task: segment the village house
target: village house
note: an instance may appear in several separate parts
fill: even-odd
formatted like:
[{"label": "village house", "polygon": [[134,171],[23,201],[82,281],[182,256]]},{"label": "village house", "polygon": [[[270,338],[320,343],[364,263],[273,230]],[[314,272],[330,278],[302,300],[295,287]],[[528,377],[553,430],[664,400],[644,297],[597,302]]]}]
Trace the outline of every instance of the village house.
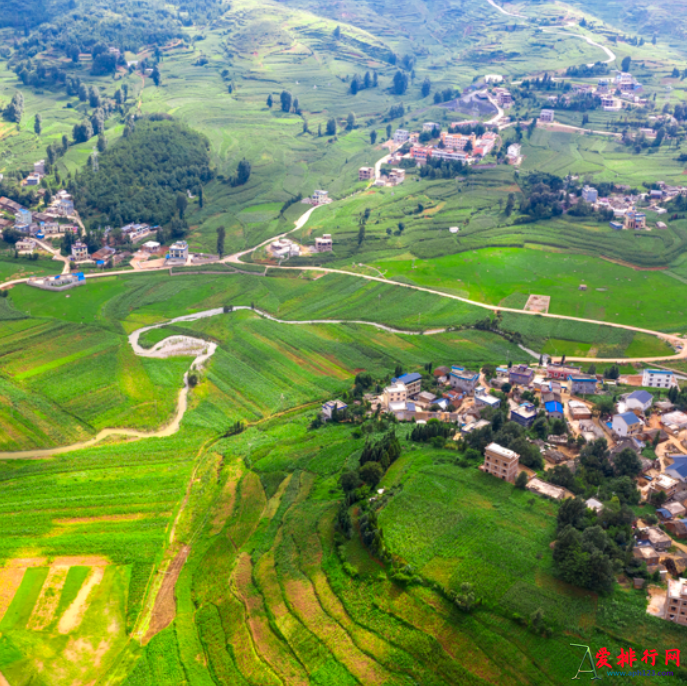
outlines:
[{"label": "village house", "polygon": [[476,141],[476,137],[475,134],[466,135],[458,133],[456,134],[441,132],[441,139],[446,149],[457,150],[464,150],[469,140],[474,145]]},{"label": "village house", "polygon": [[649,369],[644,369],[642,375],[642,386],[656,388],[670,388],[674,386],[678,386],[677,378],[673,372],[665,370]]},{"label": "village house", "polygon": [[592,510],[598,514],[603,510],[603,504],[598,500],[594,498],[590,498],[585,501],[587,508]]},{"label": "village house", "polygon": [[552,379],[561,380],[565,380],[572,374],[576,374],[580,372],[580,367],[561,363],[548,363],[546,369],[547,377]]},{"label": "village house", "polygon": [[536,419],[538,412],[536,407],[531,402],[526,402],[521,404],[516,408],[511,409],[510,414],[510,420],[517,423],[526,428],[530,428]]},{"label": "village house", "polygon": [[422,376],[418,373],[407,373],[397,378],[392,378],[392,384],[396,384],[399,383],[404,385],[407,391],[407,396],[412,397],[421,392],[421,386]]},{"label": "village house", "polygon": [[75,242],[71,247],[72,258],[76,261],[86,260],[89,256],[88,251],[86,244],[80,241]]},{"label": "village house", "polygon": [[550,109],[542,109],[540,114],[539,121],[543,123],[553,123],[554,121],[555,114],[554,110]]},{"label": "village house", "polygon": [[601,95],[609,92],[609,84],[607,79],[600,79],[597,81],[596,94]]},{"label": "village house", "polygon": [[432,154],[432,147],[428,146],[420,146],[416,145],[411,149],[410,153],[412,158],[416,161],[418,165],[422,165],[426,164],[428,158],[430,158]]},{"label": "village house", "polygon": [[433,122],[425,122],[422,126],[422,131],[431,133],[435,130],[440,130],[441,127],[440,124]]},{"label": "village house", "polygon": [[591,204],[596,203],[598,196],[598,192],[595,188],[585,185],[582,190],[581,196],[584,201]]},{"label": "village house", "polygon": [[371,180],[375,178],[375,169],[372,167],[360,167],[359,170],[359,180],[362,181]]},{"label": "village house", "polygon": [[551,400],[544,403],[547,418],[552,419],[563,419],[564,415],[563,404],[558,400]]},{"label": "village house", "polygon": [[496,443],[493,442],[485,448],[485,460],[483,465],[481,466],[482,470],[499,478],[513,483],[517,476],[519,468],[519,454]]},{"label": "village house", "polygon": [[634,209],[631,209],[626,212],[624,225],[627,230],[641,230],[646,228],[646,216],[645,214]]},{"label": "village house", "polygon": [[333,248],[333,242],[331,234],[325,234],[321,237],[315,237],[315,250],[318,252],[332,252]]},{"label": "village house", "polygon": [[641,540],[648,540],[655,550],[662,552],[667,551],[672,545],[672,539],[660,529],[657,527],[649,527],[640,531],[639,536]]},{"label": "village house", "polygon": [[646,545],[644,546],[636,546],[632,552],[635,558],[645,562],[648,568],[658,566],[660,558],[656,550],[651,545]]},{"label": "village house", "polygon": [[604,95],[600,98],[601,102],[602,109],[605,111],[618,111],[622,108],[622,104],[609,94],[610,95]]},{"label": "village house", "polygon": [[681,431],[687,428],[687,414],[680,411],[674,411],[662,415],[660,419],[661,426],[671,435],[676,435]]},{"label": "village house", "polygon": [[617,435],[621,437],[630,436],[634,436],[642,431],[644,424],[633,412],[623,412],[625,413],[613,415],[611,426],[612,431]]},{"label": "village house", "polygon": [[521,160],[521,144],[514,143],[508,146],[506,155],[507,159],[510,164],[518,164]]},{"label": "village house", "polygon": [[462,367],[457,366],[453,366],[449,376],[449,382],[453,388],[457,388],[467,393],[473,393],[478,385],[479,383],[479,373],[466,370]]},{"label": "village house", "polygon": [[408,396],[407,387],[402,383],[393,383],[389,386],[385,387],[382,397],[383,403],[384,405],[389,406],[393,403],[405,403]]},{"label": "village house", "polygon": [[675,580],[669,578],[666,597],[665,612],[665,619],[684,626],[687,625],[687,579],[681,578]]},{"label": "village house", "polygon": [[474,398],[474,404],[476,408],[489,407],[495,409],[499,408],[501,403],[500,399],[488,393],[484,389],[480,392],[476,392]]},{"label": "village house", "polygon": [[15,243],[15,249],[21,254],[32,254],[37,245],[35,241],[29,238],[23,238]]},{"label": "village house", "polygon": [[683,483],[687,482],[687,455],[676,454],[667,456],[673,460],[673,463],[665,468],[665,474],[679,482]]},{"label": "village house", "polygon": [[666,473],[661,473],[651,482],[651,489],[656,492],[661,491],[665,493],[667,498],[668,499],[672,498],[675,494],[680,484],[678,480]]},{"label": "village house", "polygon": [[404,143],[409,140],[410,134],[408,130],[402,129],[397,129],[394,134],[393,139],[394,143]]},{"label": "village house", "polygon": [[151,240],[144,243],[142,247],[143,251],[151,254],[156,253],[160,247],[160,243],[156,241]]},{"label": "village house", "polygon": [[527,386],[533,381],[535,373],[533,369],[524,364],[512,366],[509,370],[509,380],[512,385],[518,385]]},{"label": "village house", "polygon": [[507,89],[500,87],[493,88],[493,92],[496,98],[497,104],[505,109],[510,108],[513,104],[514,101],[511,93]]},{"label": "village house", "polygon": [[396,186],[401,184],[405,179],[405,169],[392,169],[388,175],[389,184],[392,186]]},{"label": "village house", "polygon": [[452,161],[458,161],[464,163],[469,163],[471,160],[470,156],[467,152],[460,150],[449,149],[433,148],[431,152],[432,158],[441,159]]},{"label": "village house", "polygon": [[565,489],[554,485],[535,477],[527,483],[526,488],[532,492],[553,500],[564,500],[566,493]]},{"label": "village house", "polygon": [[8,213],[14,215],[21,210],[24,209],[22,205],[5,197],[0,197],[0,210]]},{"label": "village house", "polygon": [[116,253],[115,249],[109,246],[104,246],[90,256],[95,261],[97,266],[104,266],[108,261],[114,257]]},{"label": "village house", "polygon": [[592,414],[591,409],[584,402],[577,400],[569,400],[568,403],[569,412],[573,420],[576,421],[592,418]]},{"label": "village house", "polygon": [[142,239],[151,233],[151,227],[147,224],[132,223],[122,227],[121,231],[123,236],[133,242],[135,242]]},{"label": "village house", "polygon": [[325,403],[321,406],[322,417],[325,422],[331,420],[334,412],[336,409],[336,412],[341,412],[347,409],[347,405],[339,400],[333,400]]},{"label": "village house", "polygon": [[439,384],[444,384],[448,383],[448,376],[451,370],[448,366],[440,366],[433,369],[432,374]]},{"label": "village house", "polygon": [[647,411],[651,406],[653,401],[653,397],[651,393],[643,390],[637,390],[625,396],[624,401],[625,405],[628,410],[638,410],[643,413]]},{"label": "village house", "polygon": [[174,243],[170,246],[167,259],[174,260],[181,260],[186,261],[189,253],[188,249],[188,245],[186,241],[181,240]]},{"label": "village house", "polygon": [[16,212],[15,217],[15,227],[20,230],[26,230],[31,225],[33,217],[31,211],[27,209],[21,208]]},{"label": "village house", "polygon": [[570,384],[570,393],[574,395],[588,395],[595,394],[597,390],[597,378],[594,376],[582,374],[571,375],[568,376],[568,380]]},{"label": "village house", "polygon": [[270,251],[273,256],[279,259],[282,259],[286,257],[299,256],[301,252],[300,246],[289,239],[283,238],[275,241],[270,244]]},{"label": "village house", "polygon": [[319,189],[313,191],[311,198],[311,203],[316,206],[328,203],[330,200],[328,196],[328,191]]}]

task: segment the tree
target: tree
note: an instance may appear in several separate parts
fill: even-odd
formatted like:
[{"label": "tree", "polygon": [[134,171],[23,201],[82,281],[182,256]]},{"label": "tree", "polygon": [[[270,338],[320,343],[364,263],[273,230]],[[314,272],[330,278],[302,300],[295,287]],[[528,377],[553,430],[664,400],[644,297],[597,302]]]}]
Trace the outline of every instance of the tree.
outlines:
[{"label": "tree", "polygon": [[360,246],[364,240],[365,238],[365,224],[361,223],[359,228],[358,237],[358,245]]},{"label": "tree", "polygon": [[333,117],[328,119],[326,126],[326,134],[330,136],[332,136],[336,135],[336,121]]},{"label": "tree", "polygon": [[155,64],[151,75],[154,83],[157,88],[160,84],[161,80],[161,75],[157,64]]},{"label": "tree", "polygon": [[336,40],[340,39],[341,35],[341,30],[340,26],[337,25],[334,30],[333,32],[333,36]]},{"label": "tree", "polygon": [[630,448],[625,448],[615,457],[614,462],[615,473],[619,476],[628,476],[633,477],[637,476],[641,473],[642,469],[641,461],[635,452]]},{"label": "tree", "polygon": [[218,254],[221,260],[224,253],[225,235],[225,227],[220,225],[217,229],[217,240],[216,249]]},{"label": "tree", "polygon": [[348,114],[347,119],[347,130],[351,131],[355,127],[355,123],[356,119],[355,114],[352,112]]},{"label": "tree", "polygon": [[293,108],[293,112],[300,115],[301,111],[299,104],[298,98],[294,98],[292,108]]},{"label": "tree", "polygon": [[266,102],[268,108],[272,108],[273,104],[272,94],[269,94]]},{"label": "tree", "polygon": [[515,197],[513,193],[509,193],[506,204],[504,212],[508,218],[511,214],[515,205]]},{"label": "tree", "polygon": [[350,92],[353,96],[357,94],[359,89],[359,85],[357,76],[356,74],[351,81],[350,88]]},{"label": "tree", "polygon": [[97,149],[99,153],[104,153],[107,147],[107,140],[104,134],[100,133],[98,137],[97,144]]},{"label": "tree", "polygon": [[377,137],[377,133],[376,130],[372,130],[370,133],[370,137],[371,145],[375,145]]},{"label": "tree", "polygon": [[604,416],[609,415],[614,413],[615,405],[612,398],[608,396],[600,396],[594,403],[594,412],[599,416]]},{"label": "tree", "polygon": [[34,125],[34,130],[35,134],[40,135],[41,135],[42,129],[42,117],[40,113],[35,114]]},{"label": "tree", "polygon": [[359,473],[361,478],[370,488],[374,488],[377,486],[383,475],[383,469],[380,463],[375,461],[369,461],[361,466]]},{"label": "tree", "polygon": [[182,192],[178,192],[176,195],[176,207],[180,218],[183,219],[185,211],[188,205],[188,197],[186,193]]},{"label": "tree", "polygon": [[340,478],[339,482],[343,490],[347,494],[357,489],[362,483],[358,471],[349,471],[343,473]]},{"label": "tree", "polygon": [[320,122],[318,125],[318,134],[317,132],[318,137],[322,137],[322,126]]},{"label": "tree", "polygon": [[101,103],[101,98],[99,90],[97,86],[91,86],[88,91],[88,98],[90,107],[95,108],[100,107]]},{"label": "tree", "polygon": [[282,112],[290,112],[292,103],[292,96],[290,92],[283,90],[280,95],[281,106]]},{"label": "tree", "polygon": [[585,502],[578,498],[568,498],[562,502],[557,515],[557,525],[558,531],[562,531],[567,527],[571,527],[580,530],[584,527],[587,508]]},{"label": "tree", "polygon": [[63,154],[66,153],[69,147],[69,139],[67,135],[63,133],[62,140],[62,150]]},{"label": "tree", "polygon": [[624,57],[621,63],[621,68],[623,72],[629,72],[631,67],[631,61],[632,61],[630,56],[625,56],[627,57]]},{"label": "tree", "polygon": [[408,77],[403,71],[397,70],[393,78],[393,84],[392,89],[394,94],[398,95],[402,95],[406,92],[408,85]]},{"label": "tree", "polygon": [[528,474],[524,471],[520,471],[517,478],[516,478],[514,486],[521,490],[525,490],[526,486],[528,482]]},{"label": "tree", "polygon": [[421,88],[422,97],[426,97],[430,95],[431,89],[431,83],[430,79],[427,77],[423,80]]},{"label": "tree", "polygon": [[4,117],[8,120],[17,124],[21,124],[21,119],[23,114],[24,104],[23,94],[17,90],[13,96],[11,101],[4,111]]},{"label": "tree", "polygon": [[386,135],[387,139],[390,139],[391,137],[392,126],[391,124],[387,124],[386,129]]}]

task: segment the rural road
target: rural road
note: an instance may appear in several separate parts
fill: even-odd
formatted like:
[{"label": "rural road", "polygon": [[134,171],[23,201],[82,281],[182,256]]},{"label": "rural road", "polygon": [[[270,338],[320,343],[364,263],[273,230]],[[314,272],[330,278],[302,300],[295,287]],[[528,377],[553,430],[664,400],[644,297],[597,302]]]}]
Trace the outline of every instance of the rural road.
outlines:
[{"label": "rural road", "polygon": [[[599,43],[584,35],[575,33],[570,33],[563,31],[563,35],[578,37],[593,46],[600,48],[607,56],[609,58],[603,61],[607,64],[616,60],[616,54],[607,47]],[[487,2],[499,12],[507,16],[523,19],[529,19],[524,15],[507,11],[500,6],[493,0],[487,0]],[[557,33],[561,31],[557,29],[542,28],[541,31],[548,33]]]}]

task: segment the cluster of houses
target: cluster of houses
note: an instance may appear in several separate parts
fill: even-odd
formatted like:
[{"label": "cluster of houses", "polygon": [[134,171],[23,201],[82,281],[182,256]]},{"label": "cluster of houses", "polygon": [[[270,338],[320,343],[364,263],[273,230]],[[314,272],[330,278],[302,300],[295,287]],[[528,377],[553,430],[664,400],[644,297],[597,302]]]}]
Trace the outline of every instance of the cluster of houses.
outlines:
[{"label": "cluster of houses", "polygon": [[273,241],[269,244],[268,251],[273,257],[280,260],[316,253],[332,252],[333,248],[333,240],[331,234],[324,234],[320,237],[316,237],[314,245],[307,247],[302,246],[290,239],[285,237]]},{"label": "cluster of houses", "polygon": [[[416,165],[421,166],[427,163],[429,159],[456,161],[466,164],[473,164],[483,158],[491,152],[499,139],[498,134],[492,131],[487,131],[479,138],[475,133],[463,134],[456,130],[465,124],[453,123],[448,131],[440,131],[440,124],[433,122],[424,122],[423,127],[423,133],[439,132],[437,143],[424,145],[420,143],[420,133],[401,129],[396,130],[393,137],[395,143],[401,145],[410,144],[410,151],[402,156],[397,156],[399,162],[402,158],[415,160]],[[400,183],[404,177],[396,178],[393,183]],[[390,159],[391,164],[396,160]]]},{"label": "cluster of houses", "polygon": [[[629,194],[617,193],[607,197],[599,197],[598,190],[592,186],[586,185],[582,188],[581,198],[596,209],[613,211],[614,218],[610,222],[610,226],[616,230],[640,230],[647,229],[647,217],[645,212],[637,208],[638,202],[647,203],[647,209],[655,212],[660,215],[667,213],[667,209],[659,204],[668,201],[679,195],[687,195],[687,187],[669,186],[663,182],[658,183],[659,188],[648,191],[637,196]],[[665,229],[667,225],[663,222],[657,221],[656,228]]]}]

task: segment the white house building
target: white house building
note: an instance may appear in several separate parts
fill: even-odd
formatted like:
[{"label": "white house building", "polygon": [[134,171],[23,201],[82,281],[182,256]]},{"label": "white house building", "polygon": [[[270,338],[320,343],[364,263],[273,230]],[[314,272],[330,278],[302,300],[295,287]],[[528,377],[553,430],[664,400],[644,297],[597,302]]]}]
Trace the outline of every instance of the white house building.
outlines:
[{"label": "white house building", "polygon": [[177,241],[170,246],[169,250],[168,259],[182,260],[186,261],[188,257],[188,245],[186,241]]},{"label": "white house building", "polygon": [[340,412],[347,409],[347,405],[339,400],[334,400],[326,403],[322,405],[322,416],[325,421],[331,420],[334,410]]},{"label": "white house building", "polygon": [[584,201],[588,203],[592,204],[596,202],[598,198],[598,190],[585,184],[583,188],[581,196]]},{"label": "white house building", "polygon": [[613,415],[611,430],[620,437],[633,436],[641,432],[644,426],[643,422],[632,412],[623,412],[625,413]]},{"label": "white house building", "polygon": [[553,123],[555,115],[554,110],[548,109],[543,109],[540,114],[539,121],[545,123]]},{"label": "white house building", "polygon": [[642,378],[642,386],[656,388],[670,388],[674,386],[678,386],[678,382],[674,373],[666,370],[647,369],[643,371]]},{"label": "white house building", "polygon": [[642,412],[646,412],[651,407],[653,400],[652,394],[647,391],[641,390],[630,393],[625,399],[625,405],[628,410],[639,410]]},{"label": "white house building", "polygon": [[409,140],[410,135],[409,131],[402,129],[397,129],[394,134],[393,139],[395,143],[403,143]]},{"label": "white house building", "polygon": [[77,261],[82,260],[88,259],[88,250],[86,245],[80,241],[75,242],[77,243],[72,244],[71,249],[73,259]]}]

